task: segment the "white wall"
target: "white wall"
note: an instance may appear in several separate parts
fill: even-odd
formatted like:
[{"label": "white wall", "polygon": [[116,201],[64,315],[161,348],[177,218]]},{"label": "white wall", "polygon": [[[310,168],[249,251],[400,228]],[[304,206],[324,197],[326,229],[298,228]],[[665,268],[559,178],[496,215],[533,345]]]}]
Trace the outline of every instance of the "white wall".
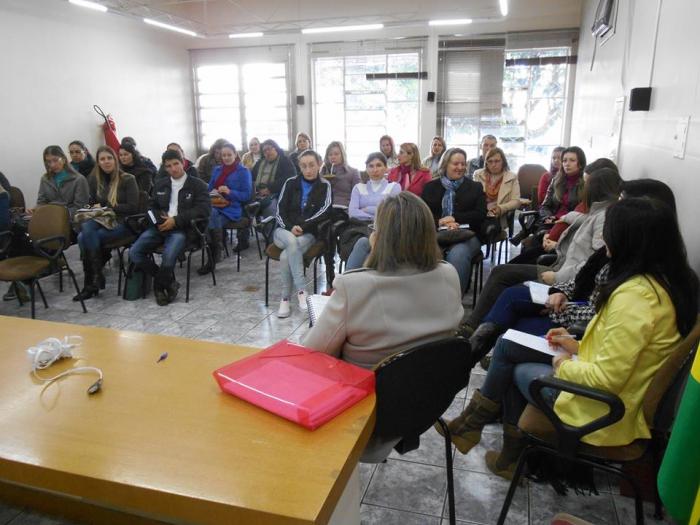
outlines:
[{"label": "white wall", "polygon": [[[693,268],[700,271],[700,237],[697,224],[700,189],[700,96],[699,90],[700,64],[694,54],[700,47],[700,33],[697,29],[697,21],[700,17],[700,3],[695,0],[633,0],[620,2],[616,32],[613,38],[597,50],[593,70],[589,71],[593,50],[593,42],[590,29],[598,0],[586,0],[583,6],[571,142],[584,148],[590,160],[608,155],[614,99],[628,94],[631,88],[651,85],[653,89],[650,112],[624,112],[619,163],[624,179],[655,178],[666,182],[675,192],[681,225]],[[678,117],[691,116],[685,159],[673,158],[673,138]],[[659,1],[661,5],[656,51],[653,47]]]},{"label": "white wall", "polygon": [[178,142],[191,153],[194,147],[194,130],[188,45],[189,37],[182,37],[122,16],[96,12],[55,0],[3,0],[0,4],[0,94],[0,169],[13,184],[21,188],[29,206],[35,201],[40,176],[44,171],[41,154],[46,145],[59,144],[67,151],[68,142],[75,139],[83,140],[93,152],[103,141],[100,118],[91,108],[96,103],[114,116],[119,137],[130,135],[136,138],[140,151],[157,162],[168,141]]}]

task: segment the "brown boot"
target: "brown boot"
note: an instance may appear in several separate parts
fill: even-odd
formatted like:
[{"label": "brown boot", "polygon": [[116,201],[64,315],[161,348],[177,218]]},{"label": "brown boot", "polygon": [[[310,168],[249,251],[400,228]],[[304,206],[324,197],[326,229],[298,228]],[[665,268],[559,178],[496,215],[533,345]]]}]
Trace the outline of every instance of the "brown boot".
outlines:
[{"label": "brown boot", "polygon": [[[469,404],[459,417],[447,423],[451,434],[451,440],[462,454],[466,454],[475,446],[480,442],[482,432],[484,425],[493,420],[500,412],[500,404],[481,395],[480,391],[476,390]],[[436,424],[435,427],[442,436],[442,430],[440,426]]]},{"label": "brown boot", "polygon": [[521,432],[515,425],[503,424],[503,447],[500,453],[496,451],[487,451],[485,456],[486,464],[490,471],[499,476],[512,481],[518,460],[525,446],[525,440]]}]

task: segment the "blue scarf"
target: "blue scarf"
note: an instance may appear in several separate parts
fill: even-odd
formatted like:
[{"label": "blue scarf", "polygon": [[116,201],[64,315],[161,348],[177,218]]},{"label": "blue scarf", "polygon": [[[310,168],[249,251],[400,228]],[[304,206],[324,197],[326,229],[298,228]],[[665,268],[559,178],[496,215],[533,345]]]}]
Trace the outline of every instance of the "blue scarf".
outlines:
[{"label": "blue scarf", "polygon": [[461,186],[465,179],[463,177],[457,180],[451,180],[445,174],[439,178],[445,191],[442,200],[442,217],[453,216],[455,191]]}]

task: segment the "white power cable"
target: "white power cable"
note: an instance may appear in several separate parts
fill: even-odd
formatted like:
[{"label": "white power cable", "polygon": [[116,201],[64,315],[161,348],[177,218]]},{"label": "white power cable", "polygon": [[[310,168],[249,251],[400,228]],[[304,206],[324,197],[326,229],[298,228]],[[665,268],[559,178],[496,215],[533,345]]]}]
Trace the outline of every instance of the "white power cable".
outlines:
[{"label": "white power cable", "polygon": [[73,374],[86,373],[97,373],[99,377],[97,381],[90,386],[87,391],[90,395],[97,393],[101,388],[103,381],[103,374],[102,370],[96,367],[87,366],[72,368],[49,378],[41,377],[37,371],[47,369],[60,359],[73,358],[72,350],[82,345],[82,337],[78,336],[67,336],[62,340],[55,338],[49,338],[28,349],[27,354],[30,360],[33,375],[38,380],[45,383],[51,383],[59,379]]}]

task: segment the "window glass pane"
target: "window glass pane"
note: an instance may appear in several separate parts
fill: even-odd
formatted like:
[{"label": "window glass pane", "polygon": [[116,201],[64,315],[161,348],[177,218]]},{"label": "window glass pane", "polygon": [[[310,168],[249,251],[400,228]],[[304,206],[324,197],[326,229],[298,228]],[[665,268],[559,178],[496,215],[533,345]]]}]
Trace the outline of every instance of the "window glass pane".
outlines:
[{"label": "window glass pane", "polygon": [[527,135],[526,137],[528,144],[556,144],[560,142],[562,133],[564,114],[564,99],[539,99],[531,100],[527,122]]},{"label": "window glass pane", "polygon": [[200,119],[204,122],[238,122],[240,118],[240,113],[238,108],[218,108],[214,109],[200,109]]},{"label": "window glass pane", "polygon": [[358,56],[346,57],[345,62],[345,70],[346,74],[356,74],[377,73],[386,72],[386,55],[371,55],[367,56]]},{"label": "window glass pane", "polygon": [[366,74],[362,74],[360,75],[345,75],[345,90],[348,92],[383,92],[386,86],[386,80],[366,80]]},{"label": "window glass pane", "polygon": [[210,108],[233,107],[237,107],[239,103],[239,98],[237,94],[227,93],[229,94],[219,94],[199,95],[199,104],[200,108]]},{"label": "window glass pane", "polygon": [[419,106],[418,102],[404,102],[400,103],[387,103],[387,133],[393,137],[396,145],[405,142],[418,143],[418,128],[416,124],[419,118]]},{"label": "window glass pane", "polygon": [[386,120],[386,114],[384,110],[369,110],[365,111],[359,110],[354,111],[349,111],[346,116],[348,125],[355,125],[364,124],[384,125]]},{"label": "window glass pane", "polygon": [[393,101],[411,101],[419,99],[419,81],[416,79],[399,79],[393,80],[389,79],[387,82],[387,99]]},{"label": "window glass pane", "polygon": [[386,98],[384,94],[350,94],[346,95],[346,106],[347,110],[380,109],[385,107],[386,103]]},{"label": "window glass pane", "polygon": [[410,53],[408,54],[400,54],[388,55],[388,72],[394,73],[395,72],[419,72],[419,57],[417,53]]},{"label": "window glass pane", "polygon": [[566,64],[556,65],[532,66],[531,97],[535,98],[548,97],[564,97],[566,86]]}]

